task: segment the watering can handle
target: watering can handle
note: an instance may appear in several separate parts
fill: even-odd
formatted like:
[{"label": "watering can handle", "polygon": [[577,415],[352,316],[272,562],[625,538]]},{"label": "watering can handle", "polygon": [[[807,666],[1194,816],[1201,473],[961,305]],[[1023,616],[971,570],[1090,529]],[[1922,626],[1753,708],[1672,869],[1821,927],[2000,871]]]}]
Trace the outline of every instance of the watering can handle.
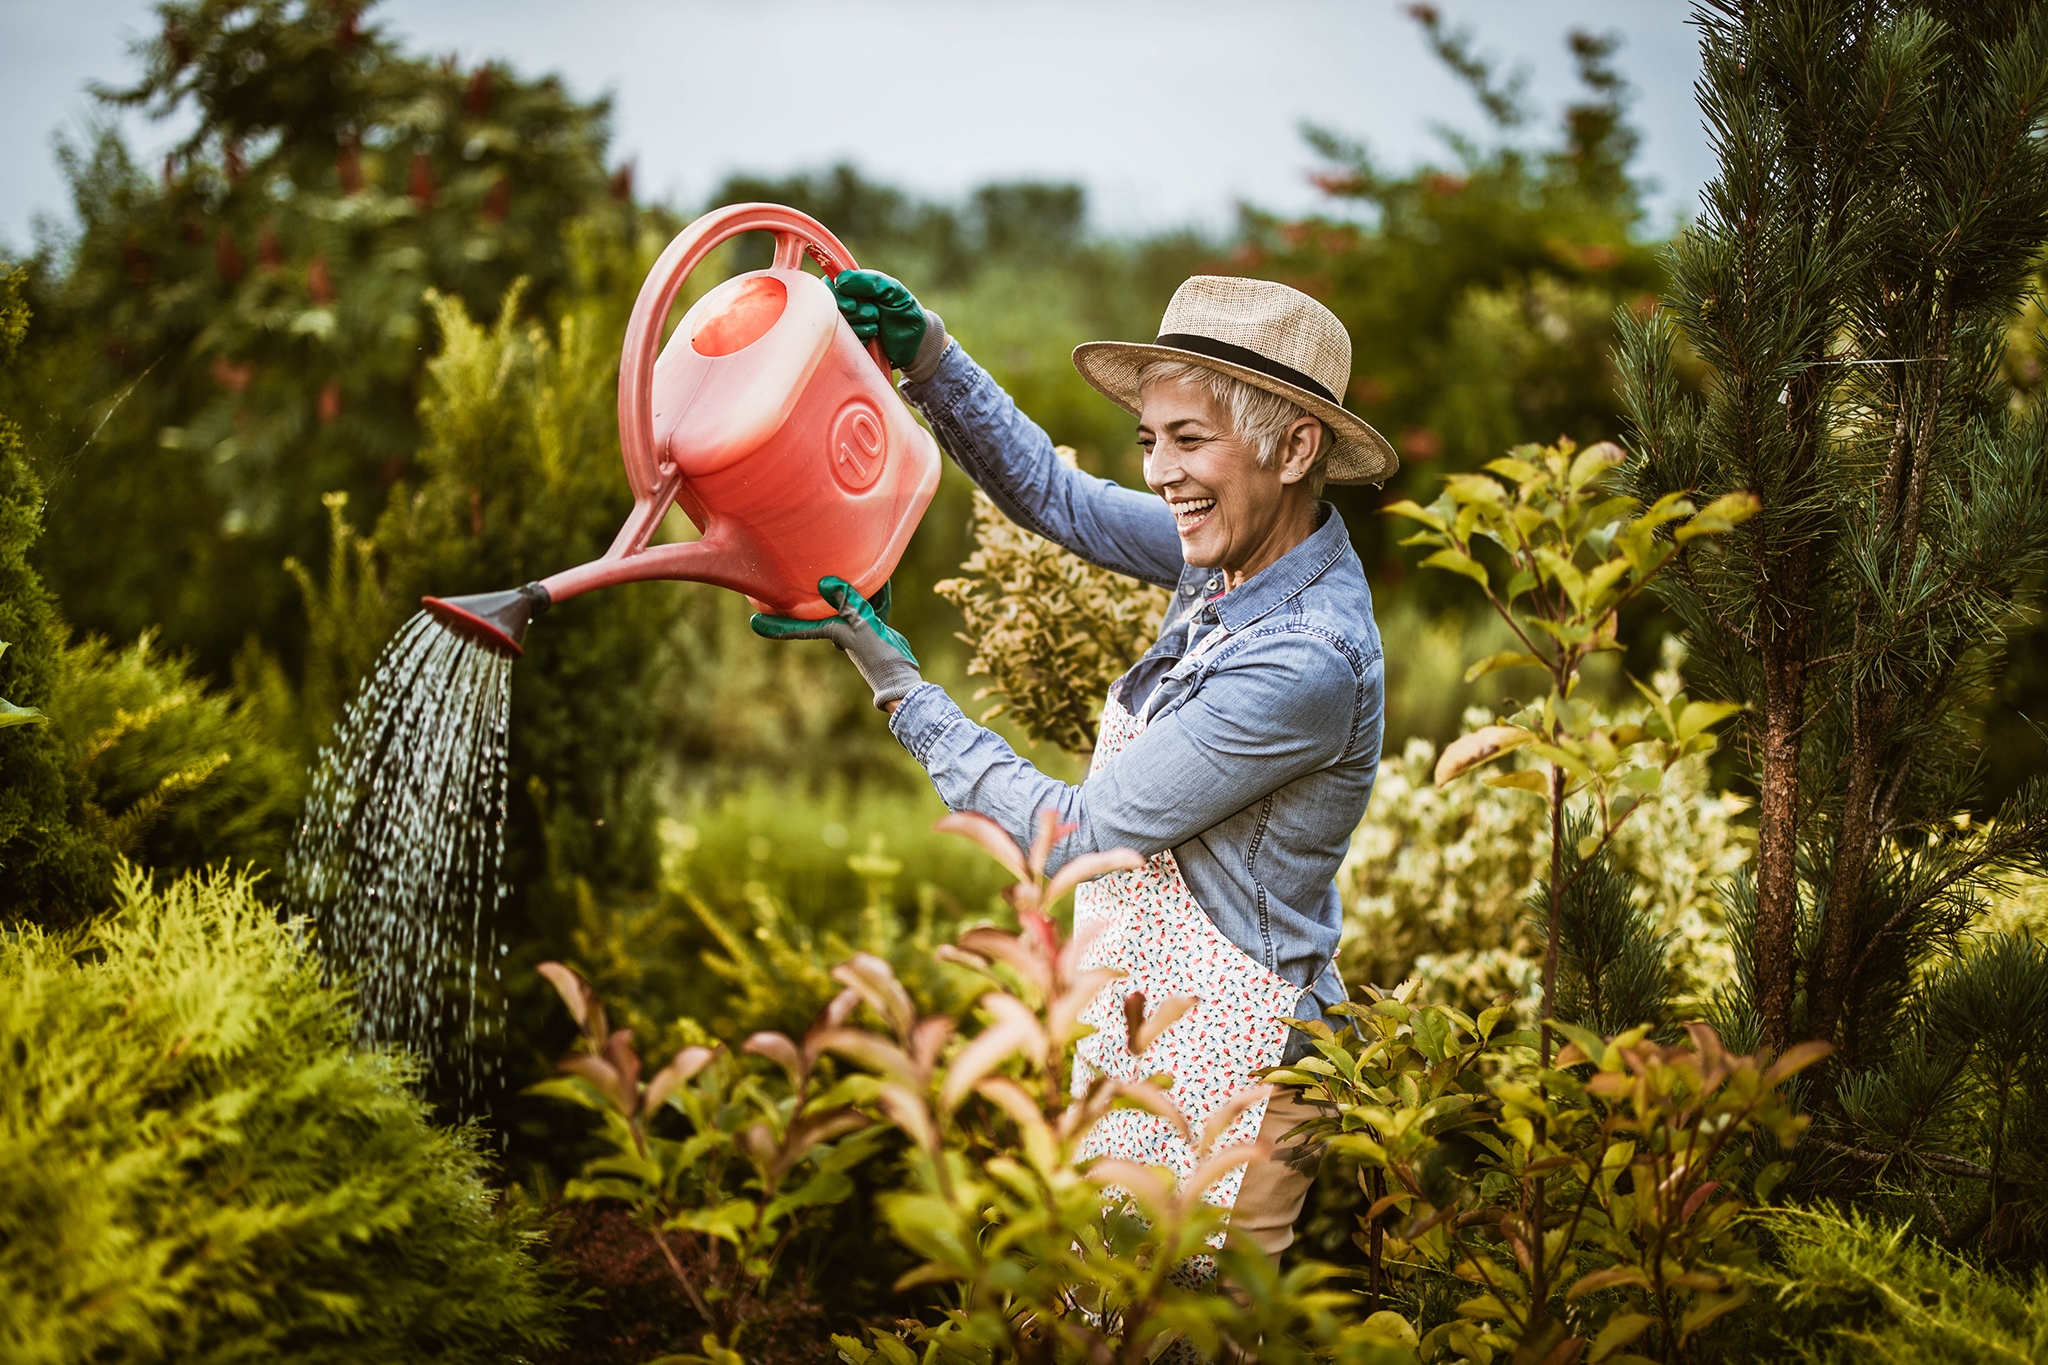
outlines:
[{"label": "watering can handle", "polygon": [[[641,511],[660,519],[674,490],[677,471],[656,458],[653,434],[652,391],[655,364],[660,351],[663,325],[684,280],[714,249],[739,233],[769,231],[775,236],[774,268],[796,270],[807,253],[830,277],[857,267],[853,257],[831,232],[811,217],[786,206],[749,202],[716,210],[694,221],[671,241],[651,270],[637,298],[625,333],[619,385],[619,428],[626,473],[638,504],[634,522],[642,521]],[[887,381],[891,368],[876,340],[867,347]]]}]

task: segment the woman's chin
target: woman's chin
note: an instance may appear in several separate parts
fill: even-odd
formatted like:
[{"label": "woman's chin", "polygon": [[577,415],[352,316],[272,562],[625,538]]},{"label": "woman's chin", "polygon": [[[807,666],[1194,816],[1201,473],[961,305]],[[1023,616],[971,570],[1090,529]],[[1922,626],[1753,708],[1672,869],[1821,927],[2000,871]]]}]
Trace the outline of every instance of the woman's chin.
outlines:
[{"label": "woman's chin", "polygon": [[1215,511],[1211,510],[1191,526],[1177,526],[1185,562],[1196,567],[1212,567],[1221,562],[1225,538],[1220,535]]}]

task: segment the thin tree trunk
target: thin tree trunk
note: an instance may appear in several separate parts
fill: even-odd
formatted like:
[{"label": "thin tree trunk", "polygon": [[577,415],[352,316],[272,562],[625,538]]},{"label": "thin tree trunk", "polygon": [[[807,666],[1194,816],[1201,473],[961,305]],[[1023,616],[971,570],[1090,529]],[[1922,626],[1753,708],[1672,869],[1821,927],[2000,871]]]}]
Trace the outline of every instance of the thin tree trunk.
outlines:
[{"label": "thin tree trunk", "polygon": [[1765,695],[1759,810],[1758,899],[1753,952],[1764,1045],[1777,1051],[1790,1040],[1797,971],[1796,944],[1798,913],[1797,821],[1807,644],[1805,606],[1811,563],[1810,547],[1801,543],[1782,556],[1782,578],[1769,586],[1788,608],[1782,621],[1770,622],[1760,641]]},{"label": "thin tree trunk", "polygon": [[1859,951],[1861,920],[1869,869],[1875,858],[1880,828],[1875,816],[1879,751],[1890,726],[1891,698],[1860,690],[1851,702],[1850,754],[1823,928],[1807,973],[1810,1004],[1806,1033],[1813,1038],[1832,1041],[1847,1003],[1848,978]]}]

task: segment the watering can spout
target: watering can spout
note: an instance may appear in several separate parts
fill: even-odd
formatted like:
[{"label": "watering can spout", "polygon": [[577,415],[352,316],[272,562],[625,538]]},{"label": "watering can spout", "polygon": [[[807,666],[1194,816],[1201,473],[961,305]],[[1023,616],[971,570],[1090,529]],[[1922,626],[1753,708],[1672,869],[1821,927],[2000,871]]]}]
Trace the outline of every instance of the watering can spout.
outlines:
[{"label": "watering can spout", "polygon": [[546,611],[552,604],[551,594],[539,582],[533,582],[516,589],[450,598],[422,597],[422,608],[453,633],[515,658],[523,656],[522,637],[531,618]]}]

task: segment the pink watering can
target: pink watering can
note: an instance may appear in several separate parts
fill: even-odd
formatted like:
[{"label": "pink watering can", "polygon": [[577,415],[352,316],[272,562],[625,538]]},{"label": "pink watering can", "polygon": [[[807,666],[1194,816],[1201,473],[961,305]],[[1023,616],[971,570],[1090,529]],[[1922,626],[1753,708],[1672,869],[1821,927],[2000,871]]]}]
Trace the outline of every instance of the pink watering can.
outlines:
[{"label": "pink watering can", "polygon": [[[698,218],[668,245],[641,288],[625,334],[619,385],[619,432],[634,510],[603,557],[514,590],[423,601],[423,608],[456,633],[516,656],[529,618],[556,602],[599,587],[646,579],[700,580],[744,593],[758,611],[811,620],[832,614],[816,588],[820,577],[835,573],[872,598],[893,573],[939,482],[940,453],[897,396],[878,342],[862,348],[824,281],[799,269],[806,253],[831,276],[856,267],[851,254],[822,224],[788,207],[756,203],[721,208]],[[775,234],[774,263],[719,284],[689,309],[664,349],[661,328],[684,279],[717,247],[735,235],[760,229]],[[702,535],[691,543],[648,544],[672,504],[680,506]]]}]

